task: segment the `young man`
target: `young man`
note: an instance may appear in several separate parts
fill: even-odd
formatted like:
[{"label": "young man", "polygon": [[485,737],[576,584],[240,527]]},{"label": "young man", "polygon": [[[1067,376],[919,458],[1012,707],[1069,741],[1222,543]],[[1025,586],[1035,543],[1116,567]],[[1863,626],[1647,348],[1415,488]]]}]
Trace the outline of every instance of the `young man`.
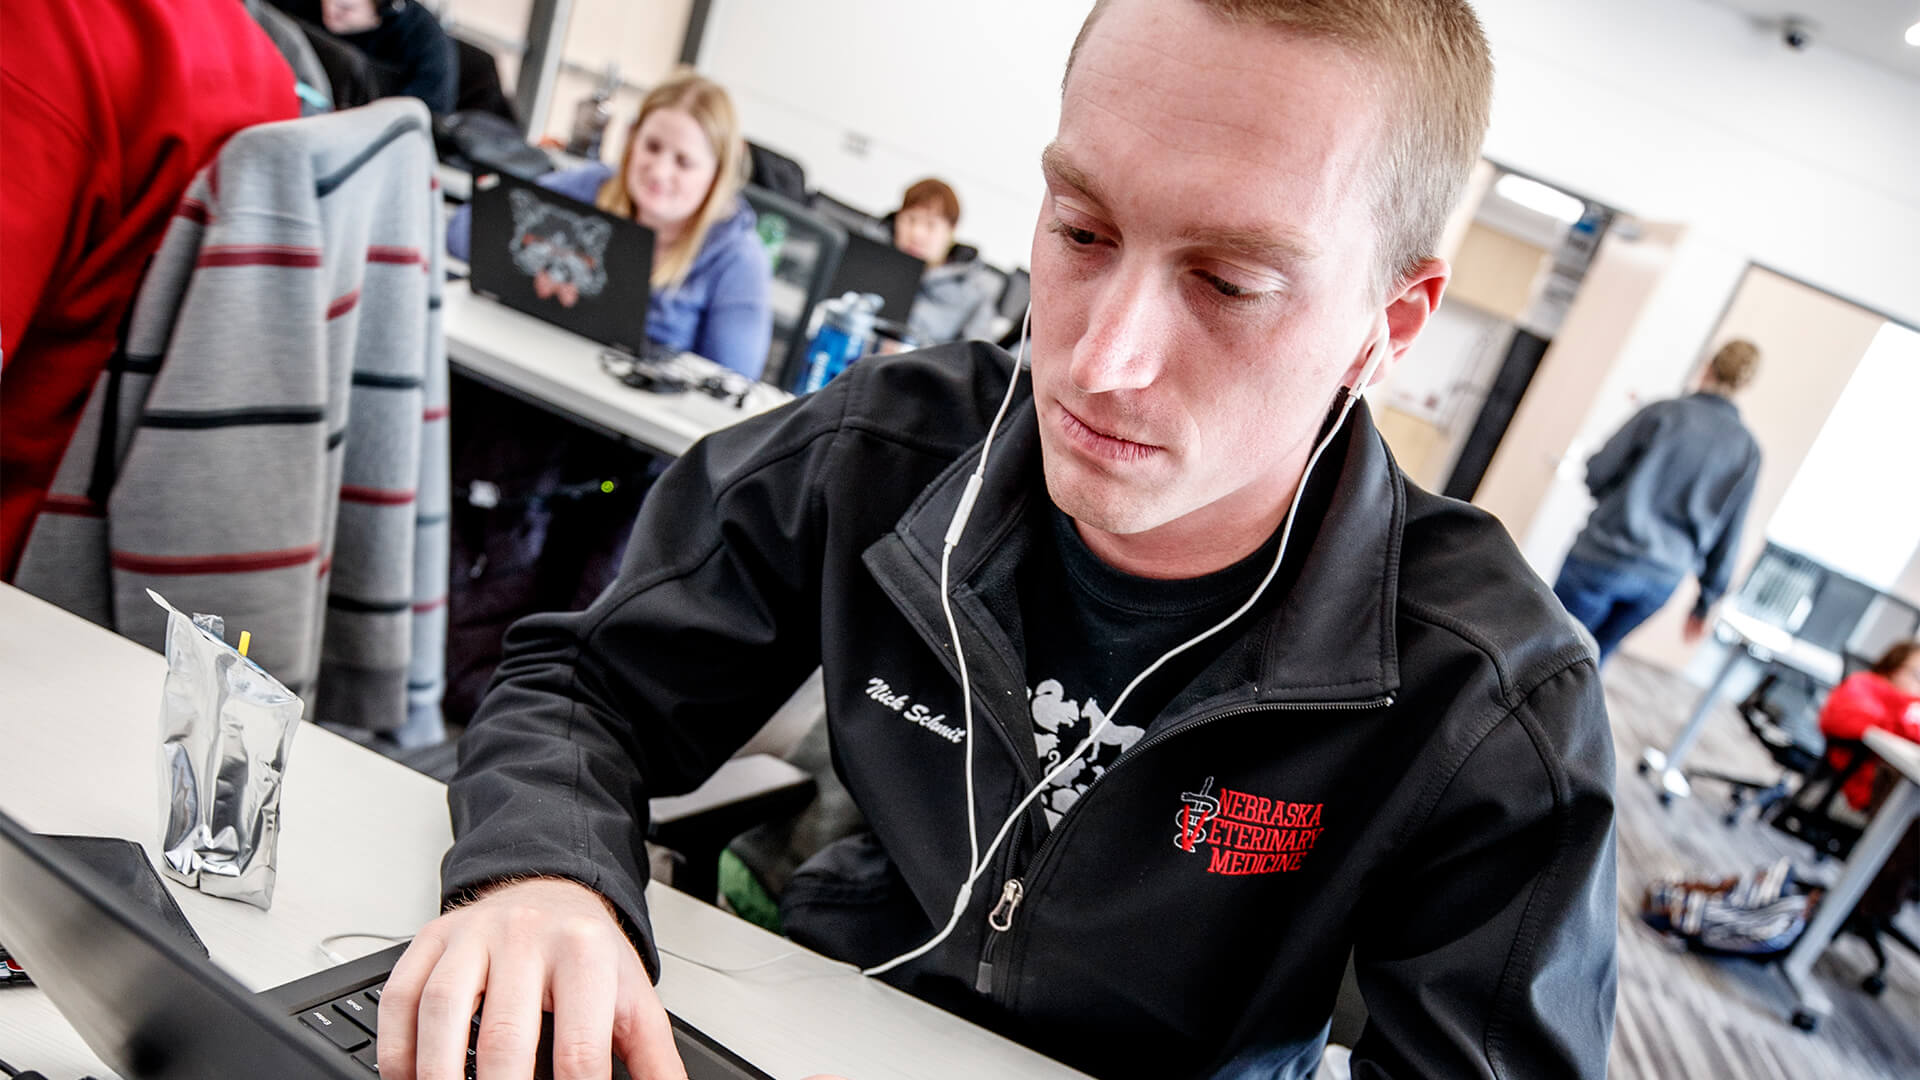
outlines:
[{"label": "young man", "polygon": [[1648,405],[1623,426],[1588,462],[1586,483],[1598,503],[1563,564],[1553,589],[1570,613],[1594,634],[1603,663],[1626,635],[1661,608],[1688,573],[1697,573],[1701,587],[1684,632],[1690,642],[1704,637],[1709,611],[1729,585],[1734,555],[1761,464],[1760,449],[1730,398],[1749,383],[1758,369],[1759,351],[1751,342],[1736,339],[1723,345],[1708,363],[1697,393]]},{"label": "young man", "polygon": [[[382,1076],[456,1077],[478,1000],[480,1076],[525,1075],[543,1007],[555,1013],[557,1076],[605,1076],[608,1043],[639,1077],[676,1077],[642,894],[645,798],[697,785],[820,663],[838,771],[873,830],[823,850],[788,885],[782,915],[796,941],[863,965],[882,965],[945,928],[973,859],[969,807],[985,869],[944,940],[884,975],[897,985],[1097,1075],[1309,1077],[1350,954],[1371,1016],[1354,1054],[1356,1076],[1602,1077],[1615,981],[1611,743],[1592,651],[1492,519],[1407,485],[1362,407],[1329,429],[1377,343],[1403,353],[1439,301],[1449,270],[1430,254],[1486,126],[1491,70],[1479,26],[1462,0],[1109,0],[1095,8],[1070,60],[1033,248],[1032,370],[971,484],[1010,369],[1002,353],[974,344],[860,365],[807,401],[708,438],[665,474],[643,507],[621,579],[587,611],[520,623],[449,792],[457,840],[442,869],[452,909],[417,937],[382,995]],[[1115,702],[1162,655],[1222,622],[1226,628],[1174,657]],[[964,648],[974,731],[967,738],[955,645]],[[978,495],[967,526],[943,555],[957,505]],[[1033,789],[1042,789],[998,847],[994,834]]]}]

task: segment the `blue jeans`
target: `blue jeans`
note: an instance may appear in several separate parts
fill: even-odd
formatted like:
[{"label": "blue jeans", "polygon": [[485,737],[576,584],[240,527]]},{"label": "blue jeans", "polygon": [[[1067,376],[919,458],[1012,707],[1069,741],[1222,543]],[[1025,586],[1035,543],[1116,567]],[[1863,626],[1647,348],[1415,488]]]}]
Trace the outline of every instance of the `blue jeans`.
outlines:
[{"label": "blue jeans", "polygon": [[1664,605],[1679,583],[1666,577],[1654,578],[1640,573],[1603,566],[1567,557],[1554,586],[1554,593],[1570,613],[1591,632],[1599,646],[1600,659],[1603,664],[1624,637]]}]

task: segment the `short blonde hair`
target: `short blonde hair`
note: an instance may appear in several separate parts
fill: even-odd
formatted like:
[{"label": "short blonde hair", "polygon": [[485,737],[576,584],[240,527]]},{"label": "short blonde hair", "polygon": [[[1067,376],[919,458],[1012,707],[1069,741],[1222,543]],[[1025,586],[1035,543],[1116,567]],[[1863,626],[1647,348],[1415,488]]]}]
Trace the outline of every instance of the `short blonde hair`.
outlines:
[{"label": "short blonde hair", "polygon": [[1718,349],[1709,362],[1708,371],[1711,380],[1730,391],[1737,391],[1749,384],[1757,372],[1761,353],[1756,345],[1744,339],[1735,339],[1724,344]]},{"label": "short blonde hair", "polygon": [[[1493,81],[1492,58],[1480,23],[1466,0],[1190,0],[1232,23],[1266,26],[1311,39],[1328,41],[1376,61],[1387,80],[1388,127],[1382,134],[1373,184],[1374,216],[1380,239],[1379,285],[1384,288],[1408,279],[1421,263],[1435,255],[1445,224],[1480,153],[1489,120]],[[1099,16],[1108,0],[1096,0],[1069,54],[1068,70]]]},{"label": "short blonde hair", "polygon": [[638,116],[631,127],[618,170],[599,189],[594,203],[601,209],[631,219],[636,211],[625,181],[641,124],[656,110],[675,107],[689,114],[705,132],[718,166],[706,196],[677,240],[665,250],[656,252],[651,282],[656,289],[677,286],[691,268],[711,227],[733,213],[735,199],[744,184],[747,158],[736,111],[724,87],[682,66],[657,85],[643,98]]}]

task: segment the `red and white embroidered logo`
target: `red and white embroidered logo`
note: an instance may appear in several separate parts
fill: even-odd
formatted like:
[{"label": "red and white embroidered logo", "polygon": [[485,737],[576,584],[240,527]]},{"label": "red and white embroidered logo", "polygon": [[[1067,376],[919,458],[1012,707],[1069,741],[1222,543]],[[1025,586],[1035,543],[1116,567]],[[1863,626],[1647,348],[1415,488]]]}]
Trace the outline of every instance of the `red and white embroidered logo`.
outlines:
[{"label": "red and white embroidered logo", "polygon": [[1324,830],[1321,825],[1323,804],[1293,802],[1226,789],[1213,792],[1214,777],[1208,777],[1199,790],[1181,794],[1182,807],[1176,814],[1176,848],[1189,853],[1207,852],[1209,873],[1232,875],[1270,874],[1298,870]]}]

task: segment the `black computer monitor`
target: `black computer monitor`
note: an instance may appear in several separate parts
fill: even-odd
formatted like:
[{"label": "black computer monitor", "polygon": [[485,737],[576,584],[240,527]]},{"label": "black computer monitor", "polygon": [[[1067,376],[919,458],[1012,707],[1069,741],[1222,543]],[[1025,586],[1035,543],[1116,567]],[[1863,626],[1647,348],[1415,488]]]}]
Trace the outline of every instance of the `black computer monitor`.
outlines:
[{"label": "black computer monitor", "polygon": [[1795,637],[1837,654],[1847,647],[1857,626],[1881,593],[1872,586],[1829,570],[1819,586],[1807,616],[1795,633]]},{"label": "black computer monitor", "polygon": [[904,323],[912,306],[926,264],[919,259],[892,246],[849,232],[846,249],[827,295],[835,298],[849,291],[876,294],[883,298],[881,317]]}]

